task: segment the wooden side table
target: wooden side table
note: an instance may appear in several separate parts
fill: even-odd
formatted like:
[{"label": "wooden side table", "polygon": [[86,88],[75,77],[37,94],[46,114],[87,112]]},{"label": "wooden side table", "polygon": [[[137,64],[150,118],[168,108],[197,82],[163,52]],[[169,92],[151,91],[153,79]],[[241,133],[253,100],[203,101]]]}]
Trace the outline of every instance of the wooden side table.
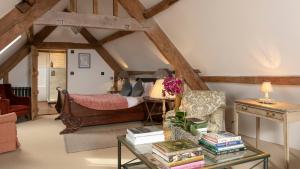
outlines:
[{"label": "wooden side table", "polygon": [[[148,96],[145,97],[143,97],[144,101],[147,111],[147,116],[146,123],[147,121],[148,123],[149,119],[152,126],[153,122],[152,116],[157,115],[162,115],[162,116],[164,115],[163,112],[160,112],[154,113],[155,107],[158,105],[156,104],[161,104],[161,105],[165,103],[163,103],[165,100],[166,105],[167,103],[169,108],[172,107],[171,104],[173,101],[174,103],[174,99],[162,99],[152,98]],[[148,103],[152,103],[152,105],[150,109]]]},{"label": "wooden side table", "polygon": [[235,134],[239,135],[238,134],[238,126],[239,114],[245,114],[256,117],[256,147],[258,146],[258,142],[260,135],[260,118],[268,119],[274,121],[278,122],[283,123],[284,146],[285,153],[286,167],[287,168],[289,168],[289,154],[288,131],[288,124],[292,122],[300,121],[300,105],[293,104],[284,102],[276,102],[273,104],[265,104],[257,102],[257,99],[246,99],[242,100],[236,100],[234,104],[235,126]]}]

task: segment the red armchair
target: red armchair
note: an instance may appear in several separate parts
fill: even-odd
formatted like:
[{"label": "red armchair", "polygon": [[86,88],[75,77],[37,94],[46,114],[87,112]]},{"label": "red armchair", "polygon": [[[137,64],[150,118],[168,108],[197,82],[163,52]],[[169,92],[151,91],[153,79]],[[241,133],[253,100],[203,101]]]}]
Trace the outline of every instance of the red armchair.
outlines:
[{"label": "red armchair", "polygon": [[2,153],[16,150],[17,149],[19,145],[17,136],[16,121],[17,118],[15,113],[8,113],[10,114],[0,115],[0,153]]},{"label": "red armchair", "polygon": [[16,96],[12,93],[11,86],[10,84],[0,84],[0,104],[1,114],[6,114],[14,112],[18,117],[23,116],[24,116],[28,119],[32,118],[31,117],[31,101],[30,97],[20,97]]}]

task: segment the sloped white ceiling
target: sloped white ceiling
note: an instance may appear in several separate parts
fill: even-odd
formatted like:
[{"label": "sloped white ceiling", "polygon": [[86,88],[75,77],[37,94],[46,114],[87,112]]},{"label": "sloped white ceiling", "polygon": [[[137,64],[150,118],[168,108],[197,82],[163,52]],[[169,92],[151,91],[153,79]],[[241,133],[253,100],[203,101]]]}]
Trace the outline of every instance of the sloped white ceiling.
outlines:
[{"label": "sloped white ceiling", "polygon": [[167,10],[154,17],[165,32],[193,67],[199,69],[206,74],[215,75],[300,75],[299,63],[300,59],[299,55],[300,33],[300,10],[296,7],[300,5],[300,1],[293,0],[289,1],[273,0],[253,0],[249,1],[231,0],[224,1],[214,0],[184,0],[176,3]]},{"label": "sloped white ceiling", "polygon": [[134,33],[126,36],[116,40],[108,43],[104,45],[105,47],[125,68],[129,70],[143,70],[154,71],[158,69],[159,68],[170,68],[170,66],[158,50],[143,32],[136,32]]},{"label": "sloped white ceiling", "polygon": [[15,6],[17,4],[22,1],[20,0],[1,0],[0,5],[0,18],[1,18],[6,14],[12,10]]}]

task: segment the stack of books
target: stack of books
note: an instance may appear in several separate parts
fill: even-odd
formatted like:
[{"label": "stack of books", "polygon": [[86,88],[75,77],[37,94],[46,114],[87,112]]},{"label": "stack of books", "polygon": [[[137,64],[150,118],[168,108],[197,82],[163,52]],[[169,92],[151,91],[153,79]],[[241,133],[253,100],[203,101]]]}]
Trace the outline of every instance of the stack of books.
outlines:
[{"label": "stack of books", "polygon": [[143,127],[133,128],[127,129],[126,139],[134,145],[146,144],[160,142],[164,141],[164,134],[162,129],[158,127],[154,126],[147,126]]},{"label": "stack of books", "polygon": [[152,147],[153,156],[167,168],[170,169],[187,169],[200,168],[204,166],[204,155],[202,154],[202,150],[201,146],[198,145],[189,140],[177,140],[175,141],[169,141],[157,143],[153,144]]},{"label": "stack of books", "polygon": [[231,133],[224,131],[220,131],[222,132],[211,132],[203,135],[203,137],[199,140],[199,144],[200,144],[204,147],[205,151],[206,151],[212,154],[217,155],[225,154],[227,153],[238,152],[246,149],[246,148],[242,140],[241,141],[241,136],[237,136]]}]

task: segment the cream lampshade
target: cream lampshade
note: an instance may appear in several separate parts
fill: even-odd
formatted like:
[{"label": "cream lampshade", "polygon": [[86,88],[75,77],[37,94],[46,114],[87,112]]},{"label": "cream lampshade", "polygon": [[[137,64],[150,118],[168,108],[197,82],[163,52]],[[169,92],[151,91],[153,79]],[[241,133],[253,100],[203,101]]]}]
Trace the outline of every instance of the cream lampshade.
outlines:
[{"label": "cream lampshade", "polygon": [[273,90],[271,82],[263,82],[261,86],[261,93],[262,91],[265,95],[266,96],[262,99],[260,99],[261,102],[266,103],[273,103],[269,96],[269,93],[273,92]]},{"label": "cream lampshade", "polygon": [[156,81],[151,91],[149,96],[152,98],[161,99],[163,99],[164,98],[163,93],[164,88],[163,83],[164,80],[163,79],[160,79],[156,80]]}]

